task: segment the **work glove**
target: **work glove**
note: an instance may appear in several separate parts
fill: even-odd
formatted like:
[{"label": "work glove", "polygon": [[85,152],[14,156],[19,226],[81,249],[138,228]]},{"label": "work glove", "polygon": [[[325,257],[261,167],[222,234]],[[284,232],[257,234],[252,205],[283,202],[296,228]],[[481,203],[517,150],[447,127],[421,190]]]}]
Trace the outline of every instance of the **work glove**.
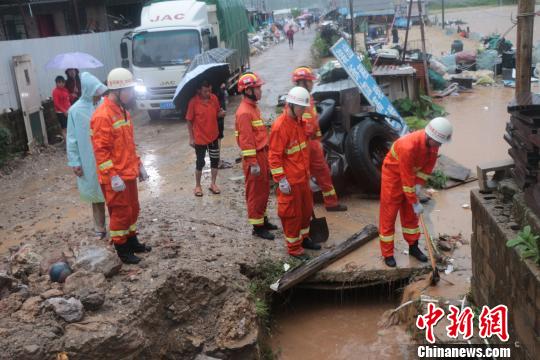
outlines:
[{"label": "work glove", "polygon": [[125,190],[126,188],[126,186],[124,182],[120,176],[116,175],[111,178],[111,186],[113,191],[117,192],[121,192]]},{"label": "work glove", "polygon": [[143,182],[149,179],[149,176],[145,169],[143,164],[141,162],[139,169],[139,181],[142,182]]},{"label": "work glove", "polygon": [[312,192],[317,192],[321,191],[321,189],[317,183],[315,178],[311,177],[310,180],[310,188]]},{"label": "work glove", "polygon": [[424,212],[424,208],[422,204],[420,202],[416,202],[418,203],[413,204],[413,209],[415,214],[418,216]]},{"label": "work glove", "polygon": [[250,166],[250,174],[254,176],[259,176],[261,172],[260,166],[258,164],[254,164]]},{"label": "work glove", "polygon": [[421,193],[423,188],[422,185],[418,184],[415,185],[415,190],[416,196],[420,196]]},{"label": "work glove", "polygon": [[286,178],[282,178],[279,182],[279,187],[280,191],[284,194],[290,194],[292,190],[288,181]]}]

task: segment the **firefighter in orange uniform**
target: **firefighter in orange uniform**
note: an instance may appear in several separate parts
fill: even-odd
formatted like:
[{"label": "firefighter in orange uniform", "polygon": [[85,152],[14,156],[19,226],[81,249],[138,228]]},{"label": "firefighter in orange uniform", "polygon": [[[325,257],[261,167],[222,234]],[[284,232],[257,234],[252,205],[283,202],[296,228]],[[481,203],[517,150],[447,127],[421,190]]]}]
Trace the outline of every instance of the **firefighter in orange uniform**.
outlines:
[{"label": "firefighter in orange uniform", "polygon": [[394,245],[395,221],[399,211],[403,235],[409,246],[409,254],[422,262],[426,262],[427,258],[418,247],[418,241],[420,237],[420,229],[418,225],[418,217],[423,211],[423,207],[417,196],[422,190],[423,186],[432,172],[437,159],[439,146],[450,141],[452,134],[452,125],[447,119],[439,117],[431,120],[424,130],[420,130],[406,135],[395,141],[385,158],[382,168],[380,207],[380,220],[379,229],[381,251],[387,266],[395,268],[396,264],[394,256]]},{"label": "firefighter in orange uniform", "polygon": [[133,100],[135,82],[130,71],[123,68],[115,68],[108,74],[107,83],[110,93],[96,110],[93,115],[90,123],[92,140],[98,173],[98,179],[104,195],[110,218],[110,236],[119,257],[126,264],[136,264],[141,260],[133,253],[150,252],[152,248],[138,241],[136,224],[139,212],[137,177],[141,181],[147,180],[148,176],[136,152],[132,121],[129,113],[126,109],[127,105]]},{"label": "firefighter in orange uniform", "polygon": [[312,196],[309,184],[310,175],[309,170],[310,163],[308,141],[302,123],[302,116],[304,112],[310,105],[310,96],[308,91],[301,87],[295,87],[288,92],[286,108],[282,115],[278,117],[272,127],[270,136],[269,155],[269,163],[272,176],[279,185],[277,192],[278,214],[281,220],[289,254],[296,257],[305,258],[304,249],[320,250],[320,245],[314,243],[309,237],[309,228],[313,207]]},{"label": "firefighter in orange uniform", "polygon": [[268,162],[268,132],[262,119],[257,103],[261,98],[263,81],[257,74],[249,72],[243,74],[238,80],[238,91],[243,94],[243,98],[236,112],[235,133],[238,145],[241,149],[243,169],[245,178],[245,192],[248,214],[248,221],[253,227],[253,235],[269,240],[273,240],[274,236],[269,230],[277,230],[277,226],[270,223],[266,214],[267,205],[270,191]]},{"label": "firefighter in orange uniform", "polygon": [[[309,140],[310,158],[310,168],[311,180],[316,184],[313,188],[321,187],[325,208],[329,211],[347,211],[347,206],[338,203],[338,198],[333,185],[329,167],[325,159],[324,154],[320,140],[322,136],[318,121],[318,116],[314,102],[312,97],[310,97],[310,107],[304,112],[303,119],[306,134]],[[313,88],[313,81],[317,79],[311,68],[304,66],[295,69],[292,75],[292,79],[295,84],[304,88],[310,93]]]}]

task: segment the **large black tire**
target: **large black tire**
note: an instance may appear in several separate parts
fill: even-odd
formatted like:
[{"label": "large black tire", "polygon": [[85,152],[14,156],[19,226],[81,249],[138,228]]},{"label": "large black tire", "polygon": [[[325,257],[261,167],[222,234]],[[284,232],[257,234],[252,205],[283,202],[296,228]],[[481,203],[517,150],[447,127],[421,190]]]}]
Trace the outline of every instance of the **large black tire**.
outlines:
[{"label": "large black tire", "polygon": [[397,135],[387,126],[383,123],[367,118],[351,128],[346,140],[345,153],[348,164],[352,174],[358,185],[370,193],[380,193],[381,173],[382,163],[392,144],[397,139]]},{"label": "large black tire", "polygon": [[334,118],[335,102],[333,99],[326,99],[317,104],[317,109],[319,113],[319,126],[323,135],[331,128],[331,126]]},{"label": "large black tire", "polygon": [[150,118],[150,120],[155,121],[159,120],[161,116],[161,111],[159,110],[148,110],[148,114]]}]

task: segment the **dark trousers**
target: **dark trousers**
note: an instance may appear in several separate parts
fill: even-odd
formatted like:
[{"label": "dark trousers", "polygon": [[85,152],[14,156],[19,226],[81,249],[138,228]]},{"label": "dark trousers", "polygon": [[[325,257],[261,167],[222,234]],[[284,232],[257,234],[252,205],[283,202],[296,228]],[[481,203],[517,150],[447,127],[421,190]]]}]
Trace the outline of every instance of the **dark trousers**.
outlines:
[{"label": "dark trousers", "polygon": [[219,164],[220,154],[218,138],[211,143],[206,145],[199,145],[195,144],[196,160],[196,170],[201,172],[205,165],[205,159],[206,153],[208,150],[210,160],[211,168],[213,169],[217,169]]}]

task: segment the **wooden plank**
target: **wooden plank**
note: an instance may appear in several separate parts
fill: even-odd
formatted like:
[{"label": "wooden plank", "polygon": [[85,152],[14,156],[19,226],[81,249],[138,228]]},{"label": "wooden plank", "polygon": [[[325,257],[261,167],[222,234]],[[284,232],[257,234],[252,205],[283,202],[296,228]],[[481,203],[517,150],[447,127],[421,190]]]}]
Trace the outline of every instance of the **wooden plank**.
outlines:
[{"label": "wooden plank", "polygon": [[450,158],[444,155],[440,155],[437,161],[437,164],[435,170],[439,170],[444,172],[449,178],[460,181],[464,181],[468,179],[470,175],[470,169],[466,168]]},{"label": "wooden plank", "polygon": [[531,92],[532,60],[533,39],[534,27],[535,5],[535,0],[519,0],[518,4],[517,27],[517,42],[516,46],[517,50],[516,59],[516,81],[515,94],[523,94]]},{"label": "wooden plank", "polygon": [[326,266],[332,263],[367,243],[378,236],[378,229],[375,225],[369,224],[362,229],[361,231],[354,234],[345,241],[329,251],[303,264],[284,274],[276,283],[271,286],[272,290],[280,293],[300,283],[307,278]]}]

